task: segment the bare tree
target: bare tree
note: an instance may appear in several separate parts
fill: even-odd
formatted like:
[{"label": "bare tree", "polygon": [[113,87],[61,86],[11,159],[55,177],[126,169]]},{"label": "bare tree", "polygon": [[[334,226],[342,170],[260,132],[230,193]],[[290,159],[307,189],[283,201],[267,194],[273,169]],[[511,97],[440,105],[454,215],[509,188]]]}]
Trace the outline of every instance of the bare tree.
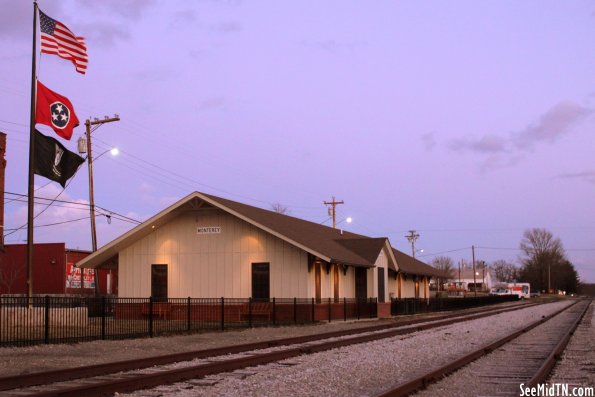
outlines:
[{"label": "bare tree", "polygon": [[278,202],[271,204],[271,209],[275,212],[280,213],[278,214],[288,215],[290,212],[289,208],[286,206]]},{"label": "bare tree", "polygon": [[577,290],[579,281],[573,265],[568,261],[560,239],[554,237],[552,233],[546,229],[534,228],[525,231],[519,247],[523,252],[522,262],[523,266],[520,272],[521,280],[531,283],[532,287],[539,290],[552,290],[561,289],[569,292],[573,292]]},{"label": "bare tree", "polygon": [[440,287],[450,278],[454,277],[454,267],[452,259],[449,257],[443,256],[439,256],[432,259],[431,265],[437,269],[442,271],[444,273],[444,277],[437,277],[437,283],[439,292],[442,288]]},{"label": "bare tree", "polygon": [[505,260],[498,260],[492,263],[491,267],[497,280],[503,282],[513,282],[519,279],[519,268],[512,263]]},{"label": "bare tree", "polygon": [[12,288],[17,280],[21,279],[25,273],[25,268],[24,264],[20,265],[20,266],[15,263],[14,260],[6,261],[6,258],[3,254],[0,258],[0,287],[5,287],[0,289],[4,289],[5,293],[9,294],[12,292]]},{"label": "bare tree", "polygon": [[542,255],[563,257],[565,254],[560,238],[555,238],[551,232],[545,229],[538,228],[534,228],[525,231],[520,244],[520,248],[526,256],[525,260],[535,258]]}]

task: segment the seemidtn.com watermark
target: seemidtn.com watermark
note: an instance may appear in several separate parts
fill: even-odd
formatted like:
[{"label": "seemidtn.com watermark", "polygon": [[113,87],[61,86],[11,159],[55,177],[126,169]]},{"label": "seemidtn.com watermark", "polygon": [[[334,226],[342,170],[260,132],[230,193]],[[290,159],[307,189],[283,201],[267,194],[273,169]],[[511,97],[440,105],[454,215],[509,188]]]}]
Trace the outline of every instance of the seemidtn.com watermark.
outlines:
[{"label": "seemidtn.com watermark", "polygon": [[539,384],[533,387],[529,387],[524,384],[520,384],[520,396],[523,397],[527,396],[534,397],[564,397],[568,396],[570,397],[574,396],[583,397],[595,397],[595,392],[594,387],[582,386],[569,386],[568,384],[560,383],[555,383],[551,384]]}]

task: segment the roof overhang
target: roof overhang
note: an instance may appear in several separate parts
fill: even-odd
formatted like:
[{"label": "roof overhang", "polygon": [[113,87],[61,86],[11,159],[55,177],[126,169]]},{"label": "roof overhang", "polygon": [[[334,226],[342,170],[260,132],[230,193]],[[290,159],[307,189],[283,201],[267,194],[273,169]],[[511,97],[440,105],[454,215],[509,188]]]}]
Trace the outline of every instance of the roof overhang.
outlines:
[{"label": "roof overhang", "polygon": [[169,207],[114,240],[80,261],[75,266],[85,268],[96,268],[103,267],[104,263],[108,261],[119,253],[123,249],[131,244],[135,241],[148,235],[184,212],[185,212],[185,206],[189,203],[199,209],[203,203],[207,203],[251,224],[260,229],[286,242],[327,262],[333,262],[332,258],[295,241],[280,233],[265,226],[198,192],[194,192],[173,204]]}]

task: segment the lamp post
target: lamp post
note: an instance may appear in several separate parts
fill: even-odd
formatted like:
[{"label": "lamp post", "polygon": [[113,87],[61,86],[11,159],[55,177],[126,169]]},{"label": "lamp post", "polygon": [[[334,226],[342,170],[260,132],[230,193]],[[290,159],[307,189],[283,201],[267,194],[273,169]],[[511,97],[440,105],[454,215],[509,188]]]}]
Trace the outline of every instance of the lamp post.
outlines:
[{"label": "lamp post", "polygon": [[[92,122],[89,118],[85,121],[86,131],[86,149],[85,147],[83,137],[79,138],[78,145],[79,153],[82,154],[87,153],[89,180],[89,204],[91,229],[92,247],[92,253],[97,250],[96,228],[95,215],[94,195],[93,176],[93,163],[91,137],[91,126],[94,125],[100,126],[105,123],[112,122],[121,120],[116,114],[113,118],[108,118],[107,116],[102,120],[95,118]],[[97,269],[94,269],[95,289],[95,294],[99,296],[99,281]],[[83,269],[81,269],[81,291],[83,288]],[[98,156],[97,158],[101,157],[106,151]],[[114,149],[110,149],[109,151],[114,151]],[[115,149],[115,153],[117,154],[117,149]]]},{"label": "lamp post", "polygon": [[480,263],[482,268],[482,289],[484,292],[488,289],[486,287],[485,276],[485,270],[486,264],[485,266],[485,261],[481,261]]},{"label": "lamp post", "polygon": [[473,276],[474,294],[475,298],[477,296],[476,277],[479,274],[476,274],[476,270],[475,253],[474,247],[472,244],[472,252],[473,270]]},{"label": "lamp post", "polygon": [[[98,160],[101,157],[107,153],[110,152],[112,156],[116,156],[119,152],[118,148],[114,148],[108,149],[102,153],[93,160],[91,156],[91,153],[89,141],[82,137],[80,137],[77,143],[79,152],[81,154],[89,153],[88,158],[89,180],[90,214],[92,242],[93,252],[97,250],[96,235],[95,211],[94,200],[94,195],[92,166],[93,162]],[[84,290],[84,277],[83,279],[84,269],[80,269],[81,294]],[[96,295],[98,292],[98,274],[96,269],[94,269],[95,289]]]}]

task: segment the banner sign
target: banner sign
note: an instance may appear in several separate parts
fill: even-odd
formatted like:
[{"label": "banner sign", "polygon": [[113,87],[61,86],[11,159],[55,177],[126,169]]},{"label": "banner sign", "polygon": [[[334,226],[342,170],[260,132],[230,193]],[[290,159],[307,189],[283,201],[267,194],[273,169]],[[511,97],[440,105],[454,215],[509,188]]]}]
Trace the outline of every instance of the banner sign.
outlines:
[{"label": "banner sign", "polygon": [[[66,288],[81,288],[80,279],[81,281],[81,268],[75,267],[73,263],[66,263]],[[93,289],[95,288],[95,282],[94,273],[93,269],[84,269],[83,278],[84,288]]]}]

